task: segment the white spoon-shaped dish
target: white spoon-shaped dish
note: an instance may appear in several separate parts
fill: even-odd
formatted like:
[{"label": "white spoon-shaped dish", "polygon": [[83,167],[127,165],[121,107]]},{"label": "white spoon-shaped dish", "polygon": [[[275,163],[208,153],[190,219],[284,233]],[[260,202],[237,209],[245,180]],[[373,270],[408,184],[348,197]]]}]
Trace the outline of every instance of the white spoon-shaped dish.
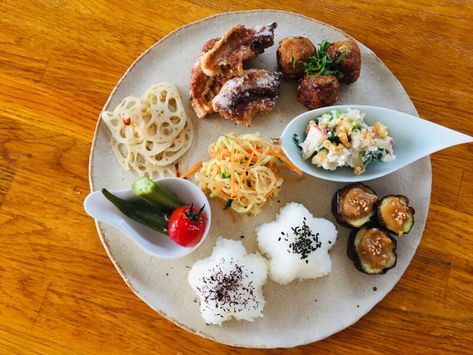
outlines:
[{"label": "white spoon-shaped dish", "polygon": [[[204,233],[199,243],[193,247],[188,248],[180,246],[174,242],[167,236],[151,229],[127,217],[110,202],[105,197],[101,191],[96,191],[89,194],[84,202],[85,211],[91,216],[98,220],[106,223],[112,225],[126,234],[139,246],[145,251],[150,254],[165,259],[176,259],[187,255],[197,248],[202,244],[206,237],[210,228],[211,222],[211,211],[209,202],[205,195],[196,185],[189,181],[184,179],[170,177],[155,180],[159,185],[177,195],[182,201],[188,205],[192,204],[197,207],[205,205],[203,213],[207,219]],[[112,190],[111,193],[123,199],[129,200],[136,199],[130,190]]]},{"label": "white spoon-shaped dish", "polygon": [[[394,172],[422,158],[442,149],[459,144],[473,142],[473,137],[455,131],[423,119],[398,111],[374,106],[358,105],[341,105],[321,108],[306,112],[294,118],[286,127],[281,136],[281,145],[285,154],[295,165],[308,174],[326,180],[342,182],[359,182],[378,178]],[[382,163],[376,162],[368,165],[365,172],[358,176],[354,175],[353,169],[348,167],[338,168],[332,171],[326,170],[311,163],[311,159],[304,160],[298,146],[294,142],[293,137],[296,133],[302,141],[305,136],[305,128],[310,120],[325,113],[335,110],[345,112],[350,109],[357,109],[366,114],[365,122],[371,126],[377,121],[388,127],[389,134],[394,140],[394,152],[396,159],[390,162]]]}]

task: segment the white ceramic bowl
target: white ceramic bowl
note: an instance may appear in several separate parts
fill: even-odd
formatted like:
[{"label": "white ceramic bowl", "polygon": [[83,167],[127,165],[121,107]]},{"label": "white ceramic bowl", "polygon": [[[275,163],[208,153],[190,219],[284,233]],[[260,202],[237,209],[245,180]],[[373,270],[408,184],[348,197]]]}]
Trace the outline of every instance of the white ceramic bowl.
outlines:
[{"label": "white ceramic bowl", "polygon": [[[167,189],[179,197],[184,203],[198,207],[205,205],[204,211],[207,221],[204,233],[199,243],[193,247],[188,248],[180,246],[172,241],[169,237],[153,230],[127,217],[105,198],[101,191],[96,191],[89,194],[84,202],[84,208],[88,214],[98,220],[114,226],[126,234],[145,251],[150,254],[165,259],[176,259],[187,255],[200,246],[207,236],[211,223],[211,210],[209,202],[205,195],[196,185],[189,181],[184,179],[171,177],[155,180],[159,185]],[[137,199],[130,190],[111,190],[112,193],[123,199]]]},{"label": "white ceramic bowl", "polygon": [[[434,152],[459,144],[473,142],[473,137],[455,131],[423,119],[398,111],[374,106],[356,105],[341,105],[321,108],[306,112],[294,118],[286,127],[281,136],[281,143],[284,153],[295,165],[308,174],[322,179],[341,182],[356,182],[370,180],[384,176],[400,169]],[[311,163],[311,159],[304,160],[300,150],[294,142],[293,135],[297,133],[301,140],[305,137],[305,127],[311,119],[333,110],[345,112],[351,109],[357,109],[366,114],[365,122],[372,126],[377,120],[388,127],[389,134],[394,140],[393,148],[396,159],[385,163],[375,162],[368,165],[365,172],[358,176],[354,175],[353,169],[348,167],[338,168],[332,171],[326,170]]]}]

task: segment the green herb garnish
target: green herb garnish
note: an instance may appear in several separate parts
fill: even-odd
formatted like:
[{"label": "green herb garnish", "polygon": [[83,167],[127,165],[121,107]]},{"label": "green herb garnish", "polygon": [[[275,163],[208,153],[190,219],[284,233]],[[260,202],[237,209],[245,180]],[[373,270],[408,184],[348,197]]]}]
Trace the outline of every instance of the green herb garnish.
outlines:
[{"label": "green herb garnish", "polygon": [[319,48],[315,54],[308,58],[308,60],[304,63],[305,71],[305,75],[317,74],[322,75],[334,75],[338,80],[342,80],[345,74],[339,70],[339,65],[348,52],[348,48],[343,51],[334,62],[327,50],[331,44],[331,43],[325,40],[324,40],[319,44]]}]

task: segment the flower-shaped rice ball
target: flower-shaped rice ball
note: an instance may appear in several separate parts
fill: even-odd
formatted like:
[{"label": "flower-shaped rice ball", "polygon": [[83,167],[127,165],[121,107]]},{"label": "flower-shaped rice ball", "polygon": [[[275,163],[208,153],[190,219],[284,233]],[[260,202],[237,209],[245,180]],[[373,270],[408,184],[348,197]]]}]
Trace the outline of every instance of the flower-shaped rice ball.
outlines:
[{"label": "flower-shaped rice ball", "polygon": [[323,218],[315,218],[303,205],[292,202],[283,207],[280,211],[275,221],[261,225],[257,230],[257,240],[260,251],[270,259],[269,267],[271,279],[280,284],[287,284],[296,279],[305,279],[316,278],[327,275],[331,270],[331,260],[328,252],[335,243],[337,236],[337,231],[333,223]]},{"label": "flower-shaped rice ball", "polygon": [[219,325],[233,317],[239,320],[253,321],[255,318],[263,316],[262,312],[265,304],[262,288],[267,279],[268,266],[265,259],[260,254],[247,254],[246,250],[241,241],[228,240],[220,237],[217,241],[211,256],[195,263],[189,272],[188,281],[200,300],[200,309],[202,316],[206,323]]}]

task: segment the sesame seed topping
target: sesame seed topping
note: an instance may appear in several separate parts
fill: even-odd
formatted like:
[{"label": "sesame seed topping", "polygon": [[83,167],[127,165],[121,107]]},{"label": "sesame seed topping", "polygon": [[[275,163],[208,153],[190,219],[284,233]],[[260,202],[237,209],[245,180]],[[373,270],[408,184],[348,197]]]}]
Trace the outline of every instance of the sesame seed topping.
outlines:
[{"label": "sesame seed topping", "polygon": [[[305,260],[306,265],[309,262],[308,257],[312,252],[320,248],[322,244],[319,240],[319,233],[314,234],[306,222],[305,216],[301,226],[290,227],[295,237],[294,241],[288,245],[287,252],[294,254],[299,254],[301,260]],[[285,241],[288,242],[288,238],[284,238]],[[284,235],[284,231],[280,233]],[[281,237],[277,240],[280,241]]]}]

